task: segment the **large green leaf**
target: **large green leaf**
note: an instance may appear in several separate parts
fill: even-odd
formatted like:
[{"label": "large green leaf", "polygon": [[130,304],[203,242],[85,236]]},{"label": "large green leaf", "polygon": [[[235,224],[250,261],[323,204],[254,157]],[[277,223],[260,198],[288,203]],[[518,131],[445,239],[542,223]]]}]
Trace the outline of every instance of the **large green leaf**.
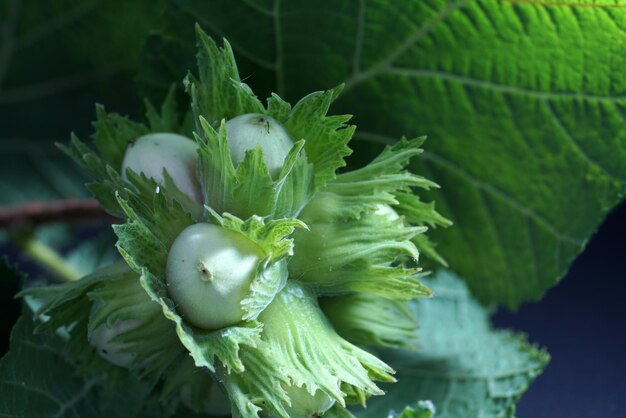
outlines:
[{"label": "large green leaf", "polygon": [[[257,91],[270,88],[288,99],[345,81],[347,85],[334,110],[355,114],[357,162],[383,144],[393,142],[402,135],[427,134],[426,152],[414,168],[443,186],[432,193],[443,213],[457,226],[437,232],[438,249],[453,269],[465,277],[481,302],[501,302],[512,308],[527,300],[537,300],[560,279],[609,210],[620,201],[626,189],[626,132],[624,128],[626,43],[621,42],[626,24],[626,9],[611,7],[612,1],[593,2],[597,7],[490,0],[346,0],[329,2],[233,1],[226,8],[219,2],[176,0],[172,21],[162,37],[152,39],[146,55],[151,70],[141,78],[155,91],[157,68],[166,69],[161,78],[179,77],[192,60],[193,38],[190,22],[197,21],[216,37],[227,36],[241,64],[243,78]],[[177,62],[160,54],[175,50]]]},{"label": "large green leaf", "polygon": [[73,197],[83,197],[87,195],[84,185],[85,177],[70,163],[68,158],[55,149],[51,143],[26,139],[0,138],[0,205],[15,205],[35,200],[39,201]]},{"label": "large green leaf", "polygon": [[388,416],[390,411],[402,411],[406,405],[414,405],[417,401],[427,399],[435,405],[437,418],[513,418],[515,410],[515,403],[533,380],[544,368],[548,360],[547,353],[527,343],[522,335],[491,329],[487,312],[471,297],[465,284],[456,276],[442,271],[436,276],[425,281],[435,294],[434,298],[427,300],[417,300],[410,304],[419,323],[419,351],[396,351],[388,353],[388,361],[397,372],[398,383],[388,386],[386,396],[372,399],[366,411],[356,414],[363,418],[378,418]]},{"label": "large green leaf", "polygon": [[105,102],[118,111],[135,111],[141,103],[138,95],[132,93],[132,76],[149,30],[157,26],[163,17],[162,13],[166,0],[148,1],[55,0],[35,3],[17,0],[0,0],[0,175],[0,205],[12,205],[32,200],[49,200],[70,197],[86,196],[83,177],[53,145],[53,141],[66,141],[71,131],[90,132],[89,122],[94,118],[93,104],[97,101]]},{"label": "large green leaf", "polygon": [[33,335],[34,326],[29,314],[24,314],[13,329],[10,352],[0,361],[0,417],[33,418],[56,417],[62,418],[107,417],[133,418],[146,416],[142,411],[146,399],[150,391],[149,387],[131,379],[120,384],[116,392],[108,393],[106,398],[102,398],[103,392],[99,386],[107,377],[102,375],[78,375],[79,362],[68,355],[65,342],[56,334]]}]

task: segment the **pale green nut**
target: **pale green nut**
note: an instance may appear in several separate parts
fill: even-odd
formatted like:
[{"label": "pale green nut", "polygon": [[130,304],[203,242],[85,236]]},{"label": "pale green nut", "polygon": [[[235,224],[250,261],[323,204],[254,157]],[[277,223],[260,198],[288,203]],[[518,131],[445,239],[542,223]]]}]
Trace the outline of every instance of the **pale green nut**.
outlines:
[{"label": "pale green nut", "polygon": [[317,390],[312,396],[304,387],[288,386],[285,389],[291,401],[291,406],[285,408],[290,417],[299,417],[306,418],[321,417],[334,405],[335,401],[325,393],[319,390]]},{"label": "pale green nut", "polygon": [[[285,405],[284,407],[289,417],[308,418],[314,418],[321,417],[334,405],[335,400],[320,390],[316,390],[312,396],[305,387],[287,386],[282,385],[291,402],[291,406]],[[269,414],[264,412],[260,415],[263,417],[276,418],[277,414]]]},{"label": "pale green nut", "polygon": [[258,246],[242,234],[209,223],[198,223],[185,228],[175,240],[170,249],[167,262],[166,276],[169,293],[176,304],[176,309],[187,322],[200,328],[214,330],[234,325],[242,320],[244,313],[240,304],[246,295],[255,276],[259,262],[263,254]]},{"label": "pale green nut", "polygon": [[386,220],[390,221],[394,221],[400,219],[399,215],[390,205],[386,204],[377,204],[376,206],[376,210],[374,211],[374,215],[380,216],[385,218]]},{"label": "pale green nut", "polygon": [[202,205],[203,201],[202,193],[197,176],[198,146],[194,141],[184,136],[172,133],[152,133],[139,138],[128,146],[122,163],[121,172],[122,179],[127,180],[126,170],[130,169],[138,174],[142,173],[156,181],[160,185],[164,185],[164,177],[163,170],[165,169],[179,190],[194,201]]},{"label": "pale green nut", "polygon": [[246,151],[254,148],[259,145],[262,150],[264,159],[271,177],[274,179],[278,178],[286,157],[294,144],[292,139],[284,127],[272,117],[260,114],[245,114],[236,117],[226,122],[225,126],[232,160],[236,166],[243,161]]},{"label": "pale green nut", "polygon": [[[389,205],[380,203],[376,205],[376,209],[373,213],[373,215],[381,217],[388,221],[396,221],[400,219],[400,215]],[[390,266],[393,264],[390,262],[389,262],[382,264],[386,266]]]},{"label": "pale green nut", "polygon": [[100,356],[109,362],[120,367],[129,368],[136,356],[136,353],[124,350],[130,345],[128,343],[118,342],[113,339],[140,326],[142,321],[136,320],[124,320],[115,322],[110,328],[105,322],[98,326],[89,336],[89,343],[96,351]]}]

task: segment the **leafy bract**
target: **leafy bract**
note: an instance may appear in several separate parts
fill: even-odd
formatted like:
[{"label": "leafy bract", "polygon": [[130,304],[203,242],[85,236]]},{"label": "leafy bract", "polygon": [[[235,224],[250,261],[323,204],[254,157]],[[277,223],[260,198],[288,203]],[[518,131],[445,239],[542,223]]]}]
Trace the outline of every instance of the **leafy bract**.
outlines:
[{"label": "leafy bract", "polygon": [[291,111],[288,118],[284,123],[288,131],[296,140],[305,139],[305,148],[308,159],[314,166],[315,174],[315,187],[319,188],[325,185],[327,181],[334,179],[336,170],[345,165],[344,158],[352,153],[347,145],[355,131],[356,126],[348,126],[347,122],[351,119],[351,115],[326,116],[332,102],[336,100],[343,89],[342,85],[331,90],[312,93],[299,100]]},{"label": "leafy bract", "polygon": [[[407,167],[412,159],[422,153],[421,145],[425,137],[409,140],[403,138],[396,144],[385,147],[380,154],[366,166],[340,174],[315,196],[304,209],[301,216],[305,221],[322,223],[336,221],[360,219],[365,212],[373,212],[382,216],[382,221],[394,221],[401,216],[406,224],[433,228],[439,226],[447,227],[452,223],[436,211],[434,202],[425,202],[419,197],[418,189],[438,188],[438,185],[429,180],[408,171]],[[437,252],[427,236],[421,233],[415,233],[411,239],[414,245],[429,258],[445,266],[445,261]]]},{"label": "leafy bract", "polygon": [[[435,211],[434,206],[424,204],[427,210],[402,216],[393,208],[402,206],[395,196],[412,193],[413,188],[437,187],[433,183],[404,169],[412,158],[421,153],[419,146],[423,141],[423,137],[409,141],[404,139],[394,146],[387,147],[368,165],[359,169],[340,174],[315,195],[300,215],[308,224],[309,229],[297,231],[294,235],[295,252],[289,264],[291,278],[309,283],[320,294],[338,294],[350,292],[367,292],[377,294],[387,298],[404,301],[429,295],[429,290],[416,279],[419,269],[415,267],[419,252],[416,244],[425,245],[418,238],[436,218],[438,224],[446,226],[450,223]],[[439,257],[433,249],[430,254],[434,258]],[[421,203],[416,195],[410,194],[414,200]]]},{"label": "leafy bract", "polygon": [[139,321],[140,326],[129,330],[118,336],[113,340],[126,345],[118,351],[132,353],[133,359],[129,366],[141,377],[149,377],[153,382],[159,379],[163,373],[182,354],[182,346],[178,343],[171,323],[164,319],[158,304],[153,303],[140,285],[139,276],[123,263],[118,263],[96,271],[76,281],[54,286],[29,288],[23,291],[20,296],[33,299],[42,305],[35,311],[35,318],[38,322],[34,329],[36,333],[58,334],[69,340],[65,342],[67,351],[79,362],[83,363],[86,370],[109,370],[107,381],[101,382],[108,387],[113,387],[119,383],[121,369],[113,367],[98,356],[88,341],[95,329],[103,326],[112,327],[119,321]]},{"label": "leafy bract", "polygon": [[[412,158],[422,153],[420,146],[425,138],[418,138],[410,141],[403,139],[397,144],[386,148],[366,166],[340,174],[321,191],[316,196],[305,208],[302,215],[303,219],[321,222],[354,218],[359,218],[364,211],[375,211],[382,205],[395,205],[399,203],[395,197],[395,193],[408,192],[413,188],[427,189],[438,186],[429,180],[409,172],[406,168]],[[433,216],[437,216],[433,209]]]},{"label": "leafy bract", "polygon": [[255,346],[261,331],[261,325],[255,321],[248,321],[229,328],[213,331],[209,331],[197,328],[187,324],[176,310],[176,306],[173,300],[169,297],[164,280],[156,277],[144,268],[141,279],[142,285],[152,300],[159,303],[162,307],[164,316],[175,324],[178,338],[194,360],[196,367],[205,368],[212,372],[216,370],[216,358],[229,372],[233,370],[241,372],[244,368],[239,355],[240,345],[246,345]]},{"label": "leafy bract", "polygon": [[[176,310],[174,301],[170,299],[167,289],[166,276],[166,266],[169,248],[181,231],[194,222],[176,201],[168,199],[165,191],[155,194],[153,205],[145,204],[140,195],[131,195],[132,199],[128,201],[119,200],[129,220],[125,225],[118,225],[114,228],[119,238],[118,245],[122,254],[133,269],[141,275],[141,283],[152,300],[161,304],[164,316],[175,323],[178,336],[183,345],[187,348],[199,367],[205,367],[212,371],[216,370],[214,360],[217,356],[229,369],[242,370],[238,356],[239,344],[253,344],[260,331],[260,326],[252,321],[239,327],[213,332],[197,329],[186,324]],[[272,282],[277,288],[281,283]],[[274,289],[275,293],[280,289]]]},{"label": "leafy bract", "polygon": [[[130,182],[135,186],[136,192],[126,191],[126,200],[118,195],[118,202],[128,220],[124,225],[116,225],[114,229],[119,239],[118,248],[131,267],[141,275],[141,283],[153,301],[161,305],[165,316],[176,324],[176,331],[181,342],[189,351],[198,367],[205,367],[212,371],[216,370],[215,361],[216,357],[228,370],[243,371],[243,366],[238,356],[240,345],[245,344],[254,346],[262,327],[254,320],[285,284],[287,278],[285,265],[279,261],[290,254],[293,244],[286,236],[292,233],[295,227],[306,226],[296,219],[273,220],[266,223],[262,217],[254,216],[246,221],[229,214],[220,215],[209,209],[213,222],[227,229],[244,235],[258,245],[264,256],[259,265],[249,291],[242,303],[245,313],[243,322],[237,326],[215,331],[201,330],[186,324],[176,309],[176,305],[167,292],[166,267],[169,249],[176,238],[183,230],[195,222],[178,201],[172,198],[168,187],[157,187],[153,181],[141,176],[130,176]],[[268,274],[269,270],[279,274]]]},{"label": "leafy bract", "polygon": [[443,271],[431,279],[423,279],[436,295],[433,299],[412,301],[410,306],[419,324],[419,351],[394,351],[382,356],[397,370],[398,383],[388,388],[388,393],[384,398],[372,400],[365,411],[357,413],[363,417],[375,417],[386,416],[392,410],[399,411],[421,399],[430,399],[436,408],[436,417],[451,418],[494,418],[513,417],[517,400],[546,365],[549,357],[546,352],[528,343],[523,335],[492,329],[489,323],[487,312],[471,297],[465,284],[456,275]]},{"label": "leafy bract", "polygon": [[320,306],[338,334],[352,343],[361,346],[370,346],[396,348],[401,347],[411,349],[416,347],[417,331],[417,322],[407,305],[397,300],[387,299],[377,295],[365,293],[356,293],[347,295],[320,299]]},{"label": "leafy bract", "polygon": [[219,48],[215,42],[196,24],[197,44],[197,59],[199,74],[199,79],[195,79],[192,75],[188,75],[185,84],[188,92],[192,99],[192,110],[196,116],[201,115],[211,123],[224,119],[230,119],[236,116],[247,113],[262,113],[264,109],[261,103],[247,86],[240,81],[236,63],[229,43],[225,40],[223,49]]},{"label": "leafy bract", "polygon": [[261,339],[255,347],[243,347],[241,357],[246,374],[228,374],[222,376],[238,417],[255,417],[263,406],[266,412],[272,411],[280,417],[289,418],[284,406],[290,402],[284,387],[291,385],[304,388],[311,394],[320,391],[335,400],[342,409],[348,403],[364,403],[368,396],[384,394],[373,381],[395,381],[391,376],[393,370],[377,358],[340,337],[328,322],[317,305],[314,294],[301,285],[290,281],[258,318],[264,325]]},{"label": "leafy bract", "polygon": [[[341,86],[330,90],[311,93],[297,102],[293,108],[276,94],[268,98],[267,107],[263,106],[248,86],[241,81],[230,44],[225,40],[222,49],[197,26],[198,51],[197,62],[199,70],[198,79],[189,74],[184,82],[192,101],[191,106],[196,123],[196,139],[200,145],[200,178],[206,203],[218,212],[230,212],[244,219],[252,215],[282,217],[296,216],[308,202],[315,191],[334,178],[336,170],[345,165],[344,158],[352,152],[347,146],[356,127],[347,125],[350,115],[328,116],[329,107],[342,90]],[[278,179],[272,180],[263,159],[263,151],[259,148],[247,151],[244,160],[235,167],[230,155],[224,120],[246,113],[270,115],[284,126],[295,143],[285,162]]]},{"label": "leafy bract", "polygon": [[[230,2],[227,11],[215,3],[192,0],[177,0],[172,8],[174,18],[164,27],[164,36],[153,41],[161,50],[151,50],[145,55],[172,74],[188,68],[194,52],[192,46],[181,44],[187,24],[198,21],[215,36],[228,37],[250,84],[293,100],[306,92],[346,82],[334,108],[354,114],[359,128],[352,146],[356,151],[355,161],[363,162],[383,144],[395,143],[400,136],[426,132],[430,138],[427,152],[412,167],[442,186],[429,197],[441,202],[442,213],[456,224],[455,229],[434,231],[439,253],[463,277],[480,300],[515,307],[528,300],[537,300],[558,281],[607,213],[621,200],[626,190],[626,166],[623,112],[626,103],[623,73],[626,46],[619,41],[626,26],[626,10],[606,1],[585,8],[569,2],[484,1],[472,0],[338,1],[304,6],[297,2],[275,2],[272,6],[240,0]],[[174,40],[178,61],[168,59],[158,52],[173,50],[168,41]]]},{"label": "leafy bract", "polygon": [[[308,230],[299,230],[294,235],[295,252],[288,265],[290,274],[290,278],[308,283],[320,294],[338,294],[357,291],[374,293],[393,299],[406,301],[416,297],[422,297],[430,295],[429,291],[418,279],[419,268],[414,267],[418,257],[419,252],[411,240],[418,234],[424,232],[425,228],[407,226],[402,219],[391,219],[370,212],[359,219],[349,219],[335,222],[310,224]],[[391,264],[407,257],[412,267]]]},{"label": "leafy bract", "polygon": [[118,350],[119,354],[129,353],[133,358],[130,366],[141,377],[149,377],[156,381],[174,364],[182,357],[186,355],[181,345],[177,340],[172,324],[164,318],[159,305],[151,301],[141,285],[140,279],[136,273],[130,271],[120,277],[113,277],[105,280],[87,294],[93,305],[89,317],[88,335],[92,336],[99,327],[114,327],[117,322],[136,321],[141,325],[127,330],[110,341],[124,345]]},{"label": "leafy bract", "polygon": [[[131,169],[127,173],[129,182],[122,181],[121,172],[122,161],[128,145],[140,137],[151,132],[159,132],[162,128],[172,132],[190,135],[189,128],[176,109],[175,102],[175,88],[171,86],[159,113],[150,102],[146,102],[146,112],[147,124],[136,122],[125,116],[115,113],[107,113],[102,105],[96,105],[96,120],[93,124],[95,131],[93,138],[96,150],[93,150],[72,133],[70,145],[56,144],[95,180],[87,184],[94,196],[107,211],[115,216],[124,217],[124,212],[118,201],[117,195],[127,198],[127,188],[132,193],[141,194],[143,199],[149,199],[157,189],[156,184],[141,173],[133,173]],[[184,206],[186,211],[197,216],[198,209],[196,204],[188,199],[178,190],[166,171],[164,187],[169,188],[169,194],[174,197]]]}]

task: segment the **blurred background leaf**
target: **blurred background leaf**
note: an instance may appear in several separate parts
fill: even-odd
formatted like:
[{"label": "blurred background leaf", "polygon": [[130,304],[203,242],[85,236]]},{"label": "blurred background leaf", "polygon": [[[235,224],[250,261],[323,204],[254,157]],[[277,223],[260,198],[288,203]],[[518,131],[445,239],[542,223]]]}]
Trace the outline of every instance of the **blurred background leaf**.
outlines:
[{"label": "blurred background leaf", "polygon": [[112,392],[107,394],[106,401],[102,399],[102,390],[100,386],[105,379],[105,375],[89,375],[79,371],[81,364],[67,353],[67,343],[57,334],[33,335],[34,325],[29,312],[21,316],[13,330],[11,337],[11,350],[0,362],[0,391],[2,398],[0,405],[0,415],[20,418],[45,417],[54,416],[67,418],[100,417],[117,417],[124,418],[147,417],[143,406],[150,393],[151,386],[129,377]]},{"label": "blurred background leaf", "polygon": [[0,0],[0,127],[0,205],[16,204],[32,200],[47,200],[66,197],[87,196],[82,175],[52,144],[56,141],[66,141],[71,131],[90,134],[90,122],[94,117],[94,102],[103,102],[123,112],[137,113],[141,100],[132,87],[132,78],[148,33],[162,22],[166,0],[148,1],[56,0],[33,3],[17,0]]},{"label": "blurred background leaf", "polygon": [[[85,136],[90,134],[95,102],[103,102],[121,112],[139,115],[143,100],[133,87],[133,80],[148,33],[163,22],[166,0],[125,2],[120,0],[55,0],[35,3],[17,0],[0,0],[0,206],[12,206],[31,201],[42,201],[76,197],[88,197],[89,193],[84,186],[85,176],[73,163],[54,146],[54,142],[67,142],[72,131]],[[52,224],[36,229],[35,238],[55,248],[67,248],[76,244],[76,236],[85,226],[74,227],[60,224]],[[4,244],[1,252],[13,254],[14,249]],[[6,242],[6,231],[0,231],[0,243]]]}]

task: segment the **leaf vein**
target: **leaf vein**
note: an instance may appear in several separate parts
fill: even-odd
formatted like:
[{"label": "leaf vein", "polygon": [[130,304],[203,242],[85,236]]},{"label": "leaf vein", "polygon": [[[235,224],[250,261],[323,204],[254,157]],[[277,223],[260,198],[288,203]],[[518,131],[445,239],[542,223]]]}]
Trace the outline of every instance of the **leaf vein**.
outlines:
[{"label": "leaf vein", "polygon": [[15,48],[15,39],[14,35],[16,22],[18,17],[18,0],[13,0],[7,3],[7,16],[5,21],[1,23],[0,32],[2,35],[2,41],[0,47],[0,86],[1,86],[10,64],[11,59]]},{"label": "leaf vein", "polygon": [[21,50],[30,46],[42,39],[46,38],[55,32],[85,16],[87,14],[96,8],[103,1],[99,0],[91,0],[93,1],[86,2],[78,6],[62,15],[50,19],[43,25],[29,33],[26,34],[16,41],[16,50]]},{"label": "leaf vein", "polygon": [[0,91],[0,104],[14,104],[46,97],[76,88],[89,83],[102,80],[117,74],[127,67],[118,63],[117,65],[113,64],[105,70],[89,72],[81,74],[63,77],[30,85],[15,87],[9,90]]},{"label": "leaf vein", "polygon": [[[275,66],[275,62],[271,62],[257,56],[238,43],[231,37],[229,37],[229,42],[237,53],[238,54],[248,59],[263,68],[271,70],[278,70]],[[227,38],[225,32],[217,27],[213,22],[202,14],[196,13],[188,8],[184,8],[183,10],[199,22],[202,27],[208,28],[223,38]]]},{"label": "leaf vein", "polygon": [[[424,369],[412,367],[407,369],[402,370],[402,375],[405,375],[413,377],[419,376],[429,378],[445,380],[486,380],[484,381],[504,379],[530,373],[534,373],[542,368],[539,366],[529,366],[529,367],[517,369],[506,373],[492,374],[453,373],[442,371],[436,371],[429,369]],[[400,368],[401,364],[394,363],[394,367]]]},{"label": "leaf vein", "polygon": [[28,386],[23,382],[19,382],[11,380],[1,380],[0,384],[4,383],[13,386],[32,392],[36,393],[54,402],[60,409],[63,405],[63,403],[58,399],[44,390],[33,386]]},{"label": "leaf vein", "polygon": [[474,177],[459,167],[454,163],[447,160],[431,151],[426,151],[422,154],[422,158],[429,160],[442,167],[447,169],[462,178],[475,187],[483,190],[488,194],[506,203],[522,214],[528,217],[532,220],[539,226],[558,239],[578,246],[584,245],[584,240],[573,237],[556,230],[547,220],[530,208],[525,206],[504,192],[491,185],[479,179]]},{"label": "leaf vein", "polygon": [[261,14],[268,17],[274,17],[274,13],[273,10],[269,10],[262,7],[250,0],[243,0],[243,3],[252,9]]},{"label": "leaf vein", "polygon": [[589,156],[582,148],[578,142],[574,140],[574,138],[570,132],[564,126],[554,109],[549,102],[544,100],[543,103],[550,117],[554,124],[561,133],[563,137],[571,147],[576,154],[589,164],[601,170],[606,176],[615,181],[621,182],[623,181],[611,173],[603,166],[591,158]]},{"label": "leaf vein", "polygon": [[100,378],[94,378],[87,382],[85,384],[82,390],[80,391],[66,403],[61,404],[59,410],[53,418],[61,418],[64,416],[65,412],[71,409],[74,409],[76,404],[90,392],[93,386],[94,386],[103,379],[102,377]]},{"label": "leaf vein", "polygon": [[577,99],[589,101],[608,102],[621,102],[626,100],[626,95],[607,96],[568,92],[555,92],[541,91],[520,87],[507,85],[446,72],[434,70],[415,69],[390,67],[383,72],[390,74],[395,74],[415,78],[429,78],[440,79],[445,81],[456,82],[463,85],[482,88],[508,94],[514,94],[546,100],[559,99],[565,98],[570,99]]},{"label": "leaf vein", "polygon": [[[514,280],[513,269],[504,250],[504,246],[501,235],[500,230],[495,223],[492,209],[491,208],[484,196],[485,190],[475,186],[477,190],[477,194],[484,209],[487,215],[487,222],[489,227],[492,231],[495,242],[495,246],[501,257],[506,272],[503,272],[504,278],[508,280]],[[496,282],[492,281],[491,285],[501,284]]]},{"label": "leaf vein", "polygon": [[358,17],[356,31],[355,47],[352,66],[353,66],[353,74],[358,74],[360,71],[361,59],[364,37],[364,29],[366,5],[366,0],[359,0],[359,6]]},{"label": "leaf vein", "polygon": [[[534,243],[534,238],[532,232],[531,226],[529,222],[529,218],[525,217],[524,223],[527,235],[527,241],[529,248],[531,254],[530,255],[531,268],[533,269],[535,282],[539,288],[540,287],[539,278],[540,278],[539,273],[537,262],[538,259]],[[558,243],[557,241],[557,245],[561,245]]]},{"label": "leaf vein", "polygon": [[283,68],[283,49],[280,16],[280,0],[275,0],[273,13],[274,23],[274,28],[276,57],[276,61],[274,65],[276,72],[276,78],[277,94],[284,97],[285,95],[284,77]]},{"label": "leaf vein", "polygon": [[357,72],[346,80],[345,85],[344,94],[358,84],[384,71],[391,66],[396,59],[412,46],[418,43],[422,38],[430,33],[437,25],[443,21],[452,13],[456,10],[469,4],[471,0],[462,0],[451,3],[431,19],[427,21],[414,31],[382,60],[377,64],[364,71]]},{"label": "leaf vein", "polygon": [[66,361],[66,359],[59,351],[52,347],[46,344],[41,344],[39,345],[32,342],[28,340],[21,341],[23,345],[31,348],[35,350],[36,351],[45,351],[55,356],[60,358],[64,361]]}]

